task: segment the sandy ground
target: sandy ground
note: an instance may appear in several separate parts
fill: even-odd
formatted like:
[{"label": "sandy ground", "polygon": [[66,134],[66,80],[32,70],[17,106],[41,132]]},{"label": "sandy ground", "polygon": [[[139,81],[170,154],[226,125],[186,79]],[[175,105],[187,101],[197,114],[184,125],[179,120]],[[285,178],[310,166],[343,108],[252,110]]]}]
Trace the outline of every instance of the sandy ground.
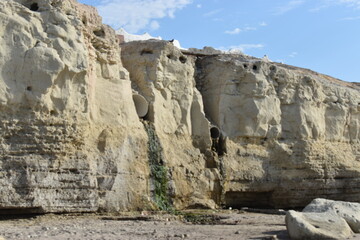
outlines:
[{"label": "sandy ground", "polygon": [[31,217],[19,217],[12,219],[0,217],[0,235],[5,239],[69,239],[73,240],[80,239],[101,239],[105,240],[110,239],[132,240],[145,239],[197,239],[201,240],[220,239],[226,240],[241,239],[279,239],[284,240],[289,239],[285,226],[284,215],[253,213],[232,210],[234,211],[208,212],[195,212],[178,215],[138,213],[129,213],[116,216],[88,214],[76,215],[55,215],[51,214]]}]

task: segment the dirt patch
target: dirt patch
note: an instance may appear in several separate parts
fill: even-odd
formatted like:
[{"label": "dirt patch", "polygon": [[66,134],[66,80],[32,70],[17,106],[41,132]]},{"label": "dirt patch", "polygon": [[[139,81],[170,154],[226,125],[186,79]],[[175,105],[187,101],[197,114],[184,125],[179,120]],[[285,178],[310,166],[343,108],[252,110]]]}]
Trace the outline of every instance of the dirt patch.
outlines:
[{"label": "dirt patch", "polygon": [[56,240],[65,239],[82,239],[105,240],[120,239],[125,240],[156,239],[195,239],[202,240],[221,239],[225,240],[242,239],[289,239],[286,229],[284,215],[273,214],[253,213],[234,210],[232,211],[202,211],[180,212],[173,214],[141,212],[135,213],[125,213],[118,215],[106,215],[88,214],[57,215],[51,214],[26,218],[0,219],[0,231],[2,236],[6,239],[52,239]]}]

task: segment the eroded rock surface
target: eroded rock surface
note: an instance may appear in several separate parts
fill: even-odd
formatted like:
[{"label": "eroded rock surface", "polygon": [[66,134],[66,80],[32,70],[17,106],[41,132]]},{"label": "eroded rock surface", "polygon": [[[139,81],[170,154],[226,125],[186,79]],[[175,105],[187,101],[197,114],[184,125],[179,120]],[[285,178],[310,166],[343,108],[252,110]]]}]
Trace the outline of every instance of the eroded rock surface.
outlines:
[{"label": "eroded rock surface", "polygon": [[359,135],[360,125],[360,102],[359,87],[355,84],[343,82],[311,71],[240,55],[222,55],[198,57],[197,64],[197,86],[203,97],[205,113],[210,120],[216,124],[229,139],[227,143],[227,155],[223,157],[224,167],[227,176],[225,189],[227,205],[242,205],[287,207],[304,206],[317,197],[351,201],[359,201],[360,197],[359,181],[360,153]]},{"label": "eroded rock surface", "polygon": [[287,214],[286,219],[286,224],[289,235],[292,239],[326,240],[341,239],[347,239],[353,236],[353,232],[351,230],[349,226],[344,219],[334,214],[327,212],[318,213],[306,212],[302,213],[290,210]]},{"label": "eroded rock surface", "polygon": [[335,201],[324,199],[315,199],[303,209],[303,212],[308,212],[319,213],[326,212],[331,214],[336,215],[344,219],[350,227],[355,233],[360,233],[360,204],[358,203],[347,202],[339,201]]},{"label": "eroded rock surface", "polygon": [[163,164],[168,170],[168,192],[175,207],[179,208],[194,207],[215,207],[220,201],[221,188],[219,184],[220,174],[217,168],[206,168],[207,157],[213,162],[214,155],[211,151],[210,124],[206,118],[203,109],[202,97],[196,88],[194,74],[195,68],[193,59],[185,55],[177,48],[167,41],[148,40],[150,41],[131,42],[121,45],[123,64],[129,72],[134,91],[146,98],[149,103],[149,112],[143,120],[153,123],[156,133],[159,138],[163,152]]},{"label": "eroded rock surface", "polygon": [[146,177],[148,173],[147,152],[142,146],[147,142],[146,134],[137,116],[131,96],[131,86],[127,71],[122,67],[119,49],[114,31],[103,24],[95,9],[69,0],[60,1],[54,0],[22,1],[0,1],[0,32],[3,33],[0,39],[0,71],[1,143],[0,208],[24,211],[43,211],[47,212],[115,210],[143,207],[143,198],[147,199]]},{"label": "eroded rock surface", "polygon": [[216,208],[224,205],[235,207],[287,207],[304,206],[316,197],[322,197],[350,201],[360,201],[360,102],[359,85],[340,81],[311,71],[240,55],[223,54],[212,49],[181,51],[169,42],[156,40],[132,42],[120,45],[114,30],[103,24],[95,9],[70,0],[8,0],[0,2],[0,32],[6,33],[0,39],[0,130],[0,147],[2,155],[0,162],[0,208],[10,210],[56,212],[145,209],[188,208],[197,207]]},{"label": "eroded rock surface", "polygon": [[286,216],[286,224],[289,235],[292,239],[348,239],[356,233],[360,233],[360,224],[359,220],[360,208],[360,204],[356,203],[339,201],[335,201],[318,198],[320,199],[315,199],[308,205],[304,208],[302,212],[289,211]]}]

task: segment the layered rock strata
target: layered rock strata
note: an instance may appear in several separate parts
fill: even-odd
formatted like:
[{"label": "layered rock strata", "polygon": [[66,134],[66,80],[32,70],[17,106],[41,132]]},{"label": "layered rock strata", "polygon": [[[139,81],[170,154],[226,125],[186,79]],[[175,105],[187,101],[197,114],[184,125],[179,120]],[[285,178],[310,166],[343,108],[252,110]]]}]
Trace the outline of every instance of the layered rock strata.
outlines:
[{"label": "layered rock strata", "polygon": [[3,35],[0,39],[0,100],[1,114],[0,203],[2,211],[44,212],[97,211],[103,209],[111,211],[141,208],[148,199],[147,178],[148,174],[147,151],[143,146],[147,144],[147,136],[137,116],[132,98],[132,93],[127,71],[122,67],[119,49],[114,31],[109,27],[101,23],[101,19],[94,8],[68,0],[61,1],[53,0],[23,1],[0,1],[0,31]]},{"label": "layered rock strata", "polygon": [[132,42],[120,45],[114,31],[102,23],[94,8],[79,4],[72,0],[42,0],[34,1],[9,0],[0,2],[0,32],[6,33],[0,40],[0,105],[1,109],[0,210],[32,212],[116,211],[138,209],[159,209],[203,207],[214,208],[223,206],[242,207],[291,207],[304,206],[316,197],[353,201],[360,201],[359,177],[360,143],[360,101],[359,86],[306,70],[241,55],[223,54],[212,49],[181,51],[169,42],[156,40]]},{"label": "layered rock strata", "polygon": [[223,159],[226,175],[226,201],[228,205],[240,206],[244,205],[286,207],[297,207],[304,206],[316,197],[353,201],[360,201],[360,150],[360,101],[359,88],[356,84],[348,83],[304,69],[266,61],[246,56],[221,54],[223,55],[204,56],[197,59],[197,86],[203,97],[205,112],[210,121],[214,122],[229,139],[227,143],[227,154]]},{"label": "layered rock strata", "polygon": [[168,183],[167,192],[171,199],[171,203],[177,208],[196,207],[216,207],[220,202],[221,187],[219,181],[221,177],[218,169],[206,167],[215,161],[216,155],[211,151],[210,124],[203,111],[202,97],[196,88],[194,75],[195,67],[193,58],[185,55],[177,48],[167,41],[148,40],[150,41],[132,42],[121,45],[122,52],[121,56],[125,68],[129,71],[134,91],[144,97],[149,104],[149,113],[144,117],[143,121],[152,123],[161,144],[163,154],[162,163],[167,170],[167,179]]}]

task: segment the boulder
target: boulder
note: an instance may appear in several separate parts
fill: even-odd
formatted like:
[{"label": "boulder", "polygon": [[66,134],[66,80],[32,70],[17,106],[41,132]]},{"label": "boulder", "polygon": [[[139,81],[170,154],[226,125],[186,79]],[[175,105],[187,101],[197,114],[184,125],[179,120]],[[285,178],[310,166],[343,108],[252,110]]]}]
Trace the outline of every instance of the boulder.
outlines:
[{"label": "boulder", "polygon": [[335,214],[328,212],[317,213],[305,212],[298,212],[291,210],[287,214],[285,219],[288,232],[291,239],[296,239],[319,240],[324,239],[328,240],[333,239],[344,239],[352,237],[353,233],[351,229],[344,219]]},{"label": "boulder", "polygon": [[344,219],[355,233],[360,233],[360,204],[358,203],[347,202],[330,200],[318,198],[319,199],[314,199],[311,203],[304,208],[303,212],[308,212],[321,213],[325,212],[327,213],[336,215]]}]

